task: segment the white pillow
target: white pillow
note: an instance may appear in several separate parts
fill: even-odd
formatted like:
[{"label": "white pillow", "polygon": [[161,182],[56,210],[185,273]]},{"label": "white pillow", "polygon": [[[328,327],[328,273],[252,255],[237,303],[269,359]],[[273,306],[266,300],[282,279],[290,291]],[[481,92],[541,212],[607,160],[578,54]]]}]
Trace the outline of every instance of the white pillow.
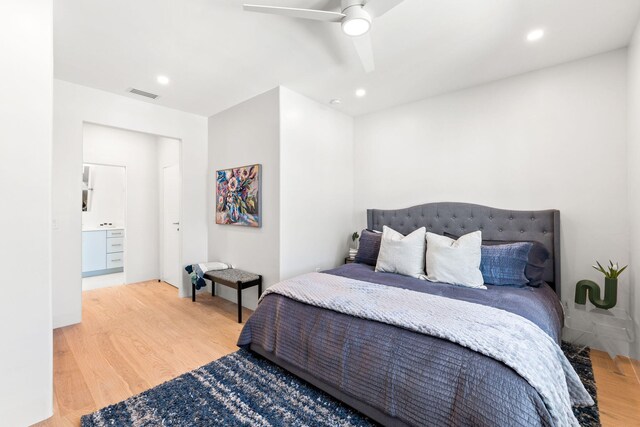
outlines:
[{"label": "white pillow", "polygon": [[377,272],[383,272],[396,273],[417,278],[424,278],[424,266],[425,236],[426,228],[424,227],[418,229],[406,236],[384,225],[381,240],[380,249],[375,270]]},{"label": "white pillow", "polygon": [[429,232],[426,235],[427,244],[426,259],[427,280],[431,281],[451,284],[480,289],[486,289],[481,271],[480,272],[482,238],[481,231],[477,231],[462,236],[457,240]]}]

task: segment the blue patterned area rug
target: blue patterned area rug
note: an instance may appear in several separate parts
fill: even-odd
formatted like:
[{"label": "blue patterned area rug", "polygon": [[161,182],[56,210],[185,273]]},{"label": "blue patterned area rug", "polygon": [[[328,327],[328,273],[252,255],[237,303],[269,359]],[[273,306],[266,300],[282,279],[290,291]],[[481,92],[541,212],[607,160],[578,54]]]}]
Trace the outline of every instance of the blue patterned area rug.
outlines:
[{"label": "blue patterned area rug", "polygon": [[[375,423],[314,387],[292,375],[266,360],[245,350],[234,353],[114,405],[82,417],[82,427],[125,426],[147,427],[154,426],[201,426],[222,425],[229,426],[242,425],[283,426],[373,426]],[[588,348],[583,350],[563,342],[563,350],[574,367],[594,400],[597,395]],[[600,425],[597,403],[594,407],[573,409],[580,423],[584,427],[596,427]]]},{"label": "blue patterned area rug", "polygon": [[586,427],[601,427],[596,391],[596,385],[593,372],[592,363],[590,357],[590,349],[562,342],[562,350],[579,376],[584,386],[595,402],[594,406],[582,408],[573,407],[573,411],[581,426]]}]

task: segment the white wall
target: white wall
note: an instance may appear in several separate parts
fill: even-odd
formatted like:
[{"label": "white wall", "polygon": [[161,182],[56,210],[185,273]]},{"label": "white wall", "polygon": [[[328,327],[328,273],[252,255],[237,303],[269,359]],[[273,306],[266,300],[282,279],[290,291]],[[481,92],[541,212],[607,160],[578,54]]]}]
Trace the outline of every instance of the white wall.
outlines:
[{"label": "white wall", "polygon": [[[217,260],[232,263],[236,267],[263,275],[263,281],[266,287],[279,281],[280,203],[280,182],[279,175],[280,165],[279,142],[279,90],[276,88],[213,116],[209,118],[209,218],[209,260]],[[215,223],[215,170],[257,163],[262,165],[261,187],[262,209],[262,228],[255,228],[227,225],[219,225]],[[243,293],[243,306],[253,308],[257,305],[257,292],[253,288]],[[218,285],[219,295],[236,302],[236,291]]]},{"label": "white wall", "polygon": [[0,212],[0,220],[4,227],[0,252],[0,281],[2,288],[0,305],[0,423],[9,426],[30,425],[52,415],[52,343],[51,320],[51,191],[50,186],[51,164],[52,88],[53,64],[52,28],[52,2],[48,0],[9,0],[0,2],[0,56],[0,94],[0,194],[3,206]]},{"label": "white wall", "polygon": [[[133,283],[160,278],[159,253],[159,226],[158,161],[159,145],[158,136],[86,123],[83,133],[84,163],[91,163],[122,166],[126,168],[126,201],[125,260],[124,264],[126,283]],[[100,189],[96,187],[94,196],[99,196]]]},{"label": "white wall", "polygon": [[89,209],[82,212],[82,221],[83,229],[88,228],[97,228],[101,223],[109,222],[118,227],[124,227],[125,222],[126,194],[126,169],[121,166],[109,166],[101,164],[89,164],[90,172],[89,185],[91,189],[89,192]]},{"label": "white wall", "polygon": [[630,262],[629,273],[633,296],[632,301],[634,317],[636,322],[636,338],[634,358],[640,359],[640,25],[639,23],[628,51],[628,134],[628,170],[630,221]]},{"label": "white wall", "polygon": [[[626,49],[605,54],[402,106],[357,118],[355,124],[355,215],[360,228],[366,226],[366,208],[400,208],[428,202],[459,201],[513,209],[540,209],[555,208],[561,211],[562,276],[563,300],[573,300],[575,283],[584,278],[602,282],[602,276],[591,268],[595,260],[619,260],[622,264],[628,261],[628,245],[626,108]],[[620,306],[628,305],[628,276],[622,276],[620,286]]]},{"label": "white wall", "polygon": [[158,152],[158,167],[159,171],[158,180],[162,175],[162,169],[169,166],[179,165],[180,161],[180,141],[175,139],[163,137],[157,138]]},{"label": "white wall", "polygon": [[[207,258],[207,118],[171,109],[54,79],[53,170],[53,217],[59,228],[53,232],[53,325],[58,327],[79,322],[81,318],[81,213],[80,209],[83,126],[84,122],[92,123],[175,138],[182,140],[182,180],[181,189],[183,200],[189,200],[188,207],[182,209],[182,265]],[[189,295],[190,282],[185,272],[180,295]]]},{"label": "white wall", "polygon": [[354,230],[352,224],[354,190],[353,185],[353,119],[328,107],[286,88],[280,88],[280,121],[280,275],[282,279],[313,271],[317,268],[325,269],[335,267],[343,262],[348,250],[351,235]]},{"label": "white wall", "polygon": [[[265,287],[297,274],[333,267],[342,263],[348,249],[349,237],[352,231],[353,193],[353,119],[281,86],[209,118],[210,205],[209,212],[209,259],[230,262],[234,265],[263,275]],[[255,163],[262,163],[262,225],[260,229],[215,224],[215,170]],[[253,309],[257,303],[257,292],[247,291],[243,295],[243,305]],[[236,300],[236,292],[218,285],[218,294],[232,301]]]}]

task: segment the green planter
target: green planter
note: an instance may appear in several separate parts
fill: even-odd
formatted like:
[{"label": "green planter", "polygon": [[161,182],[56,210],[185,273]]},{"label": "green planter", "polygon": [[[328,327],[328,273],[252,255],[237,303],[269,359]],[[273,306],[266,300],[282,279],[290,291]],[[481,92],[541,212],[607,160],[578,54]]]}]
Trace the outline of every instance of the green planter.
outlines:
[{"label": "green planter", "polygon": [[575,293],[575,303],[584,305],[586,302],[587,292],[589,297],[589,301],[595,306],[602,309],[609,309],[614,307],[617,303],[617,290],[618,278],[605,278],[605,290],[603,299],[600,298],[600,287],[594,282],[590,280],[582,280],[577,283]]}]

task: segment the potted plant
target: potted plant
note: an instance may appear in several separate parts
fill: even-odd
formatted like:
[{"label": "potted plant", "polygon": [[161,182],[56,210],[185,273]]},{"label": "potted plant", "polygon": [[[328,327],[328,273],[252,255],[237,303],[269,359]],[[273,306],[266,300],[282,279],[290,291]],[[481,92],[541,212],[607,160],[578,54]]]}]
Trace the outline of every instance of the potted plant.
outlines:
[{"label": "potted plant", "polygon": [[588,280],[582,280],[577,283],[575,294],[575,303],[584,305],[586,302],[587,292],[589,297],[589,301],[595,306],[602,309],[609,309],[614,307],[617,302],[617,293],[618,277],[628,266],[619,268],[618,263],[613,263],[610,259],[609,264],[605,269],[598,261],[592,267],[605,275],[605,290],[603,299],[600,298],[600,288],[595,282]]},{"label": "potted plant", "polygon": [[359,235],[357,231],[351,235],[352,244],[349,250],[349,254],[348,258],[352,260],[354,259],[357,253],[359,239]]}]

